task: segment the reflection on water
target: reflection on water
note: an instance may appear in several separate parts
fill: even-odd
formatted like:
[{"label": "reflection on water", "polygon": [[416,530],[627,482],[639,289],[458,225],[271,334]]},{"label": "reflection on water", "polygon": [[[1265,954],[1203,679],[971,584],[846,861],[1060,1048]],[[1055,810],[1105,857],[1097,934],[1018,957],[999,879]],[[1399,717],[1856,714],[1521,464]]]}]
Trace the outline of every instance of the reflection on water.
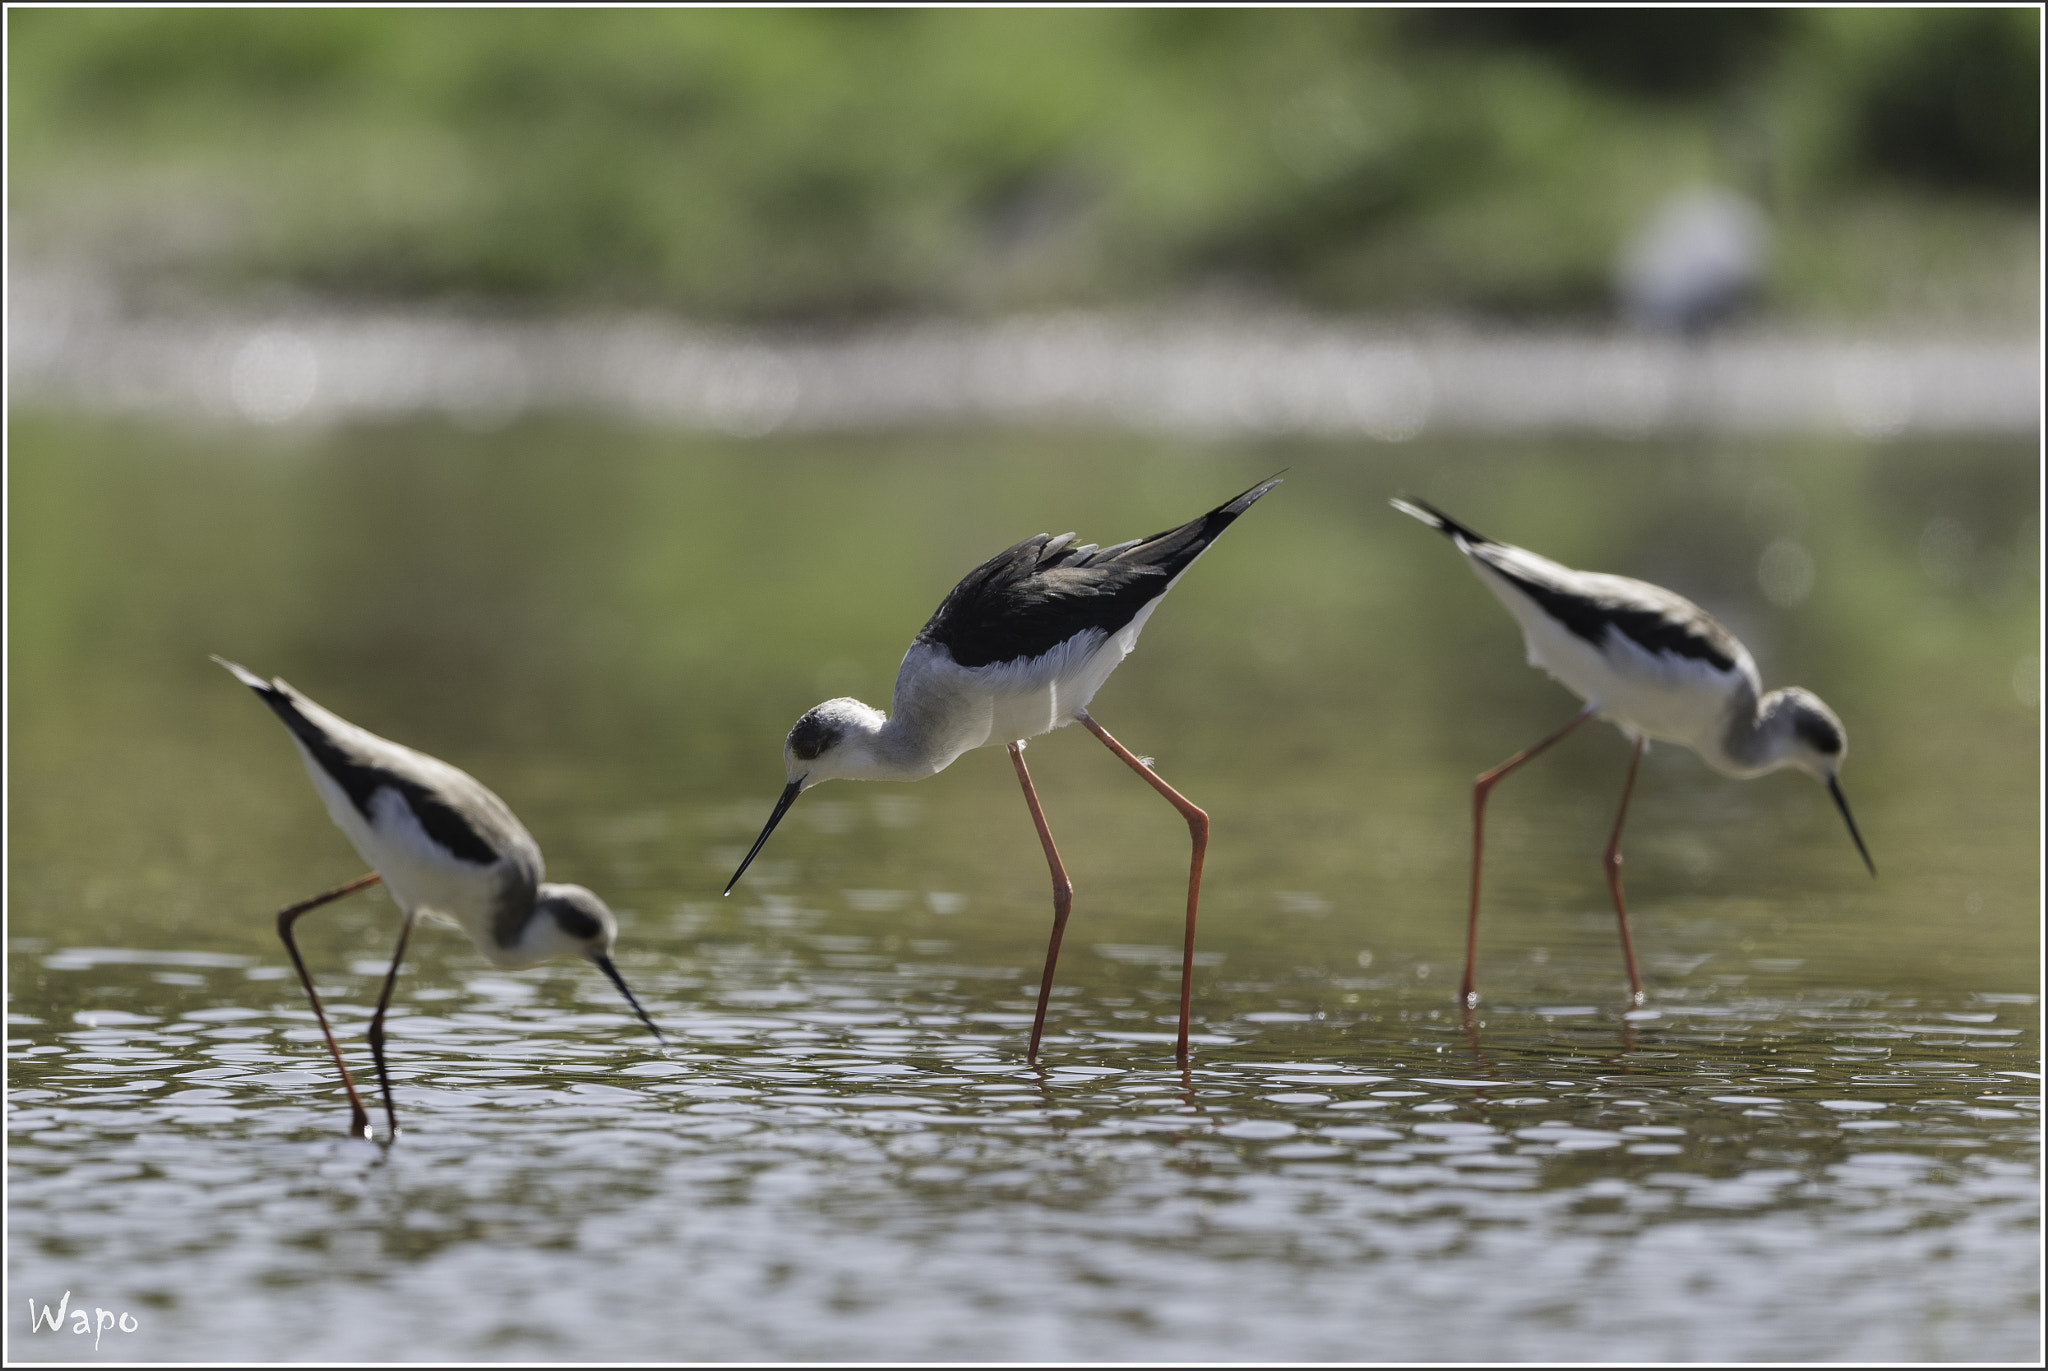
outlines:
[{"label": "reflection on water", "polygon": [[[395,1072],[409,1132],[390,1152],[337,1137],[346,1115],[308,1014],[257,991],[243,966],[168,964],[205,987],[164,986],[158,961],[83,952],[43,957],[51,976],[130,984],[136,1006],[27,1027],[13,1122],[18,1290],[127,1300],[148,1322],[146,1353],[418,1358],[473,1353],[582,1357],[1539,1358],[1566,1347],[1657,1359],[2030,1356],[2036,1093],[2030,996],[1919,1004],[1855,993],[1669,1000],[1661,1015],[1623,1026],[1613,1012],[1569,1004],[1497,1011],[1467,1033],[1433,994],[1376,994],[1370,1015],[1256,1011],[1211,1023],[1188,1074],[1170,1065],[1170,1012],[1133,1033],[1120,995],[1074,1003],[1046,1071],[1020,1062],[1029,986],[1003,969],[837,950],[869,939],[817,935],[775,969],[740,957],[662,985],[651,948],[640,959],[680,1046],[653,1053],[592,978],[484,976],[429,991],[397,1025]],[[345,1021],[356,1043],[376,978],[360,973]]]},{"label": "reflection on water", "polygon": [[[1171,1062],[1184,827],[1093,740],[1065,731],[1034,746],[1033,771],[1079,890],[1041,1072],[1022,1060],[1050,901],[1035,836],[1000,753],[976,753],[919,786],[832,786],[808,796],[732,901],[716,895],[780,786],[780,735],[821,693],[883,698],[901,647],[963,568],[1019,535],[1074,527],[1098,542],[1151,532],[1279,465],[1274,455],[994,437],[723,448],[564,425],[475,437],[396,429],[261,446],[17,420],[12,462],[11,1274],[16,1295],[133,1312],[99,1354],[146,1358],[2031,1359],[2035,1347],[2037,1090],[2033,474],[2030,449],[1295,449],[1288,482],[1188,577],[1098,702],[1104,720],[1214,816],[1190,1071]],[[589,883],[621,910],[620,967],[678,1044],[663,1055],[591,969],[488,970],[460,939],[428,930],[399,986],[392,1063],[406,1135],[389,1150],[340,1138],[347,1112],[268,912],[356,872],[273,724],[205,660],[215,650],[285,676],[374,730],[450,758],[505,795],[550,853],[552,877]],[[1470,777],[1569,716],[1483,588],[1383,502],[1405,488],[1568,563],[1630,572],[1686,589],[1750,641],[1769,684],[1807,684],[1841,711],[1854,744],[1847,777],[1884,879],[1867,878],[1824,796],[1795,776],[1729,784],[1674,748],[1645,759],[1628,875],[1652,1009],[1629,1019],[1598,860],[1627,748],[1589,729],[1495,795],[1479,1019],[1454,1012]],[[303,921],[303,945],[354,1061],[397,921],[371,892]],[[15,1307],[17,1356],[89,1357],[90,1339],[29,1330]]]}]

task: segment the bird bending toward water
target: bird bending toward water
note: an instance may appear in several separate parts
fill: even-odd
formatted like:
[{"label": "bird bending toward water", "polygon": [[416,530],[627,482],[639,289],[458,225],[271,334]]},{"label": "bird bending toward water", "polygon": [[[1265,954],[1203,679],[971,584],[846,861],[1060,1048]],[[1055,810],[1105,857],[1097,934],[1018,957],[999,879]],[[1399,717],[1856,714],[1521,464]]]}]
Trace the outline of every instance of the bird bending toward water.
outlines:
[{"label": "bird bending toward water", "polygon": [[1187,569],[1239,515],[1280,482],[1276,476],[1179,528],[1105,548],[1075,544],[1075,534],[1030,537],[983,563],[957,584],[914,639],[899,669],[889,714],[847,697],[828,701],[803,714],[785,740],[786,785],[766,824],[725,890],[728,894],[802,791],[832,778],[914,780],[938,773],[967,750],[994,744],[1006,745],[1048,862],[1054,889],[1054,919],[1030,1041],[1029,1058],[1036,1060],[1072,890],[1023,759],[1025,740],[1078,721],[1174,806],[1189,823],[1192,846],[1186,917],[1177,1055],[1187,1059],[1195,923],[1208,831],[1208,817],[1107,732],[1087,711],[1092,698],[1133,645],[1159,602]]},{"label": "bird bending toward water", "polygon": [[286,725],[332,818],[373,871],[278,912],[277,924],[342,1078],[352,1109],[351,1135],[370,1137],[370,1123],[292,935],[298,916],[381,880],[405,914],[396,947],[368,1032],[392,1138],[398,1131],[384,1051],[384,1021],[409,934],[418,914],[462,929],[494,966],[512,970],[536,965],[564,952],[581,955],[604,972],[659,1041],[660,1031],[641,1007],[610,958],[617,930],[615,916],[597,895],[578,885],[545,883],[541,850],[504,801],[471,777],[438,759],[383,739],[329,712],[281,680],[267,681],[218,655],[214,659],[259,696]]},{"label": "bird bending toward water", "polygon": [[1446,534],[1523,629],[1529,663],[1542,668],[1587,703],[1560,729],[1476,779],[1473,801],[1473,848],[1467,952],[1460,1000],[1466,1008],[1475,1003],[1474,981],[1485,802],[1495,783],[1597,714],[1616,724],[1634,745],[1617,817],[1602,861],[1615,910],[1634,1004],[1643,1000],[1620,878],[1622,827],[1642,753],[1649,738],[1685,744],[1723,775],[1747,779],[1790,765],[1825,783],[1873,877],[1876,872],[1838,781],[1848,744],[1840,720],[1817,696],[1796,686],[1763,693],[1755,663],[1745,646],[1705,611],[1669,590],[1632,578],[1573,570],[1521,548],[1490,540],[1420,501],[1394,499],[1394,507]]}]

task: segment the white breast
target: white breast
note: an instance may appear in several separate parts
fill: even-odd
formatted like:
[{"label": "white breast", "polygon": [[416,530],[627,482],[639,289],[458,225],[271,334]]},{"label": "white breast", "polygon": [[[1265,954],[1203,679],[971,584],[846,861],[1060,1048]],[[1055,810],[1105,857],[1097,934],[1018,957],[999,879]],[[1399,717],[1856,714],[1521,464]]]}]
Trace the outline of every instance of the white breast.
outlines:
[{"label": "white breast", "polygon": [[430,838],[401,794],[387,786],[372,793],[367,821],[345,792],[301,746],[308,772],[334,823],[343,831],[364,861],[376,871],[400,908],[462,929],[487,956],[496,948],[490,930],[496,910],[496,898],[509,863],[503,859],[487,867],[456,860]]},{"label": "white breast", "polygon": [[972,668],[960,666],[943,646],[923,641],[913,643],[900,666],[885,732],[891,736],[873,770],[861,774],[896,779],[914,779],[940,771],[967,750],[1028,739],[1072,723],[1131,649],[1164,594],[1145,605],[1126,626],[1111,635],[1099,629],[1085,630],[1043,655]]},{"label": "white breast", "polygon": [[982,668],[976,675],[992,697],[991,730],[984,744],[1002,744],[1034,737],[1072,722],[1076,711],[1083,708],[1121,656],[1104,633],[1090,629],[1043,656]]},{"label": "white breast", "polygon": [[997,690],[995,714],[987,744],[1001,744],[1026,739],[1073,723],[1125,657],[1133,650],[1141,631],[1167,593],[1163,591],[1140,609],[1130,622],[1113,634],[1088,629],[1041,657],[981,669]]}]

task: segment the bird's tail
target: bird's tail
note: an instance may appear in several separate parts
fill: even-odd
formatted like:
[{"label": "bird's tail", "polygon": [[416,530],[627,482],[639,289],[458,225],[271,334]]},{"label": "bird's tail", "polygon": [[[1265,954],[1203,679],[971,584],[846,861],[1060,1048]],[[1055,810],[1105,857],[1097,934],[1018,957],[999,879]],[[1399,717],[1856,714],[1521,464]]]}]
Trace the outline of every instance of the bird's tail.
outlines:
[{"label": "bird's tail", "polygon": [[1423,501],[1395,497],[1389,501],[1393,507],[1442,532],[1453,539],[1471,545],[1482,545],[1493,541],[1456,521]]},{"label": "bird's tail", "polygon": [[1222,516],[1226,522],[1240,515],[1265,494],[1282,482],[1282,475],[1277,475],[1258,484],[1214,510],[1208,517],[1213,519]]},{"label": "bird's tail", "polygon": [[215,654],[210,658],[234,675],[239,681],[261,695],[267,695],[275,689],[271,684],[239,664]]},{"label": "bird's tail", "polygon": [[269,706],[295,735],[317,750],[329,745],[325,733],[300,710],[300,698],[295,690],[280,680],[267,681],[240,665],[214,654],[212,659],[230,672]]},{"label": "bird's tail", "polygon": [[1114,562],[1154,568],[1170,577],[1176,577],[1240,515],[1282,480],[1276,475],[1192,521],[1154,535],[1090,552],[1085,565],[1097,565]]}]

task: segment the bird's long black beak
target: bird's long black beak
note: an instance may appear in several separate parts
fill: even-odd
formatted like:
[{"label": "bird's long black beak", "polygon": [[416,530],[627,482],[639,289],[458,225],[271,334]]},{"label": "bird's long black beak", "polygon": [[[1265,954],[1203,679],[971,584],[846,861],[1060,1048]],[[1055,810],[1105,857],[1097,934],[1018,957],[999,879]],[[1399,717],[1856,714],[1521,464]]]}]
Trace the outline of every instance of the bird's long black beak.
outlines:
[{"label": "bird's long black beak", "polygon": [[602,954],[593,954],[592,959],[622,993],[634,1011],[659,1041],[665,1044],[665,1036],[644,1010],[609,957]]},{"label": "bird's long black beak", "polygon": [[1857,847],[1873,877],[1877,875],[1875,867],[1861,836],[1839,784],[1838,778],[1830,776],[1828,780],[1828,788],[1843,816]]},{"label": "bird's long black beak", "polygon": [[774,830],[801,792],[804,778],[800,777],[788,784],[779,799],[764,828],[722,894],[727,895],[764,845]]}]

